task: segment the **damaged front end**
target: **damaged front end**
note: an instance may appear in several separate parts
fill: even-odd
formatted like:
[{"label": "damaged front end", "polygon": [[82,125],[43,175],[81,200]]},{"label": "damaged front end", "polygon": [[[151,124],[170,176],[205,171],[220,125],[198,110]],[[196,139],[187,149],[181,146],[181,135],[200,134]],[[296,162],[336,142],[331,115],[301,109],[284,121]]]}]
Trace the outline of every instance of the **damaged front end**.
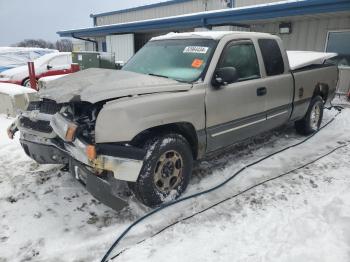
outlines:
[{"label": "damaged front end", "polygon": [[126,201],[118,196],[119,192],[115,192],[115,184],[120,180],[124,181],[135,182],[137,179],[143,164],[143,159],[145,154],[144,150],[129,145],[125,143],[104,143],[98,144],[95,140],[95,125],[98,114],[104,104],[92,104],[85,102],[74,102],[62,104],[58,104],[51,100],[44,99],[43,101],[35,102],[30,103],[28,109],[19,116],[14,124],[9,127],[8,132],[10,139],[18,129],[20,132],[20,141],[23,148],[27,155],[39,163],[44,164],[61,164],[69,166],[72,175],[85,185],[90,193],[102,202],[111,207],[118,210],[126,206]]}]

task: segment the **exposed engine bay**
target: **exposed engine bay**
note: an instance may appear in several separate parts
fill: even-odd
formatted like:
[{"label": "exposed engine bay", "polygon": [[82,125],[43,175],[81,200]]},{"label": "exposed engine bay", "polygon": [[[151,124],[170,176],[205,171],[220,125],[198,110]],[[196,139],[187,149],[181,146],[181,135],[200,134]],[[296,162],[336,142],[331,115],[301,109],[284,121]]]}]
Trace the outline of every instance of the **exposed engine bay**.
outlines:
[{"label": "exposed engine bay", "polygon": [[50,124],[51,119],[55,114],[59,113],[66,118],[75,123],[77,128],[74,135],[79,138],[90,144],[95,143],[95,125],[98,114],[102,107],[101,104],[93,105],[87,102],[75,102],[62,104],[58,104],[54,101],[46,99],[42,101],[36,101],[29,104],[27,111],[22,114],[18,119],[19,127],[32,130],[36,132],[45,133],[44,136],[52,138],[58,135],[53,133],[53,130]]}]

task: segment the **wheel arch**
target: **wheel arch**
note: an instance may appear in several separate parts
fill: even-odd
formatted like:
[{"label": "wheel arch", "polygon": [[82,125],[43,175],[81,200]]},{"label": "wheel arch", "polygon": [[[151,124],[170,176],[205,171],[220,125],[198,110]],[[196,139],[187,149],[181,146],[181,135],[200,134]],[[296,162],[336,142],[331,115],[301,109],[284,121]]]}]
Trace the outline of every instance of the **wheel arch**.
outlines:
[{"label": "wheel arch", "polygon": [[203,139],[199,138],[198,133],[192,123],[186,122],[176,122],[178,123],[173,123],[152,127],[145,130],[139,133],[129,142],[133,145],[138,146],[142,145],[145,141],[153,137],[158,136],[162,134],[169,133],[176,133],[182,135],[186,139],[189,144],[191,148],[194,160],[203,155],[205,150],[205,146],[203,144]]},{"label": "wheel arch", "polygon": [[328,84],[323,83],[319,83],[315,86],[313,94],[312,98],[313,97],[320,96],[323,100],[325,103],[328,99],[329,93],[329,88]]}]

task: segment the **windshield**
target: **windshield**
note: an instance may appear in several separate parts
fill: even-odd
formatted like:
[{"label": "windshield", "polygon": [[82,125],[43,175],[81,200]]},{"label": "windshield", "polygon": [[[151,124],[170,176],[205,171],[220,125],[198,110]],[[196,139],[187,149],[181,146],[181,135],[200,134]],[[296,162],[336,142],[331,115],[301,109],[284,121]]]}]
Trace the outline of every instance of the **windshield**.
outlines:
[{"label": "windshield", "polygon": [[151,41],[136,53],[123,68],[122,70],[151,75],[170,78],[178,81],[191,82],[198,80],[200,78],[204,71],[216,46],[216,41],[205,39],[191,39],[185,40],[169,40]]},{"label": "windshield", "polygon": [[[32,60],[33,60],[37,63],[36,64],[40,63],[44,63],[47,61],[47,57],[45,57],[45,55],[53,53],[57,54],[58,53],[57,51],[48,49],[49,50],[35,50],[31,51],[5,52],[0,52],[0,66],[7,67],[5,66],[14,67],[18,67],[24,65],[28,62]],[[41,60],[39,58],[43,57]]]}]

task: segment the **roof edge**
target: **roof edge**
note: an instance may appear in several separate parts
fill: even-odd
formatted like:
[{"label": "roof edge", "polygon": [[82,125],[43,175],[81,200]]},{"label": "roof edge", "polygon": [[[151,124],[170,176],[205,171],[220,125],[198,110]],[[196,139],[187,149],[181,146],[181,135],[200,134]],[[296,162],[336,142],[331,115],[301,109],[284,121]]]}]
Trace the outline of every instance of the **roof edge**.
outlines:
[{"label": "roof edge", "polygon": [[266,5],[259,5],[240,8],[226,9],[188,14],[170,17],[159,18],[146,20],[92,27],[93,28],[86,28],[66,30],[56,32],[62,37],[91,37],[114,33],[121,33],[140,32],[150,30],[160,30],[164,29],[176,30],[176,28],[190,28],[212,26],[229,24],[234,25],[244,25],[244,21],[249,21],[269,19],[280,17],[285,17],[321,13],[328,13],[344,11],[350,11],[350,0],[296,0],[294,1],[287,1]]},{"label": "roof edge", "polygon": [[152,8],[166,6],[175,4],[180,3],[192,1],[193,0],[170,0],[162,2],[139,6],[123,9],[117,10],[115,11],[105,12],[94,14],[90,14],[90,17],[93,18],[98,17],[111,15],[123,13],[127,13],[127,12],[143,10]]}]

